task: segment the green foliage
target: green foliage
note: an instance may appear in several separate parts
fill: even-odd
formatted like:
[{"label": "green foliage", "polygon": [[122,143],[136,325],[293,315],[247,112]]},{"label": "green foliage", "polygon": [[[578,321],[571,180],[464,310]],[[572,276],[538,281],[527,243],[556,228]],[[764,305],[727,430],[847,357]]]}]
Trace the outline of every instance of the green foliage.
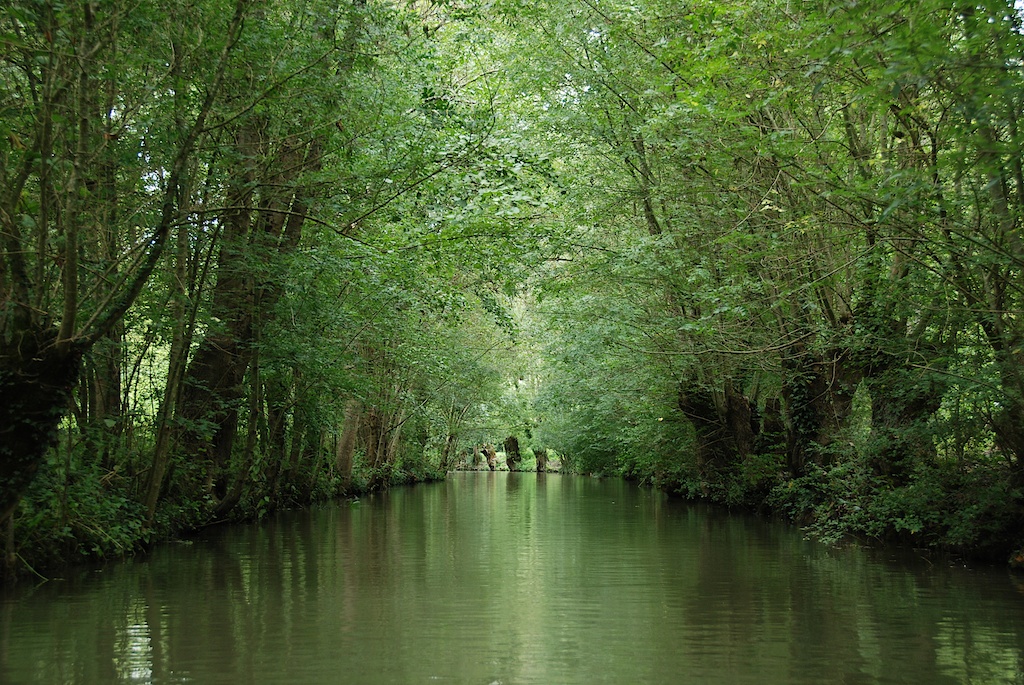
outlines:
[{"label": "green foliage", "polygon": [[[22,336],[47,333],[82,342],[83,373],[63,435],[72,456],[51,453],[17,514],[21,550],[87,556],[124,555],[143,539],[397,482],[438,477],[466,448],[518,435],[525,445],[557,451],[566,470],[631,477],[685,496],[781,510],[831,540],[849,534],[976,548],[1020,547],[1024,398],[1020,223],[1024,198],[1020,14],[1006,1],[961,8],[938,2],[778,3],[669,2],[533,3],[237,3],[205,0],[189,5],[11,3],[0,15],[0,41],[10,55],[0,76],[0,258],[0,378],[17,378]],[[224,387],[195,360],[219,350]]]},{"label": "green foliage", "polygon": [[147,542],[144,512],[128,488],[128,479],[116,471],[108,471],[77,448],[71,456],[52,453],[23,499],[19,512],[14,520],[16,551],[25,564],[39,572],[46,572],[69,561],[82,561],[124,557],[132,554]]},{"label": "green foliage", "polygon": [[[566,260],[539,275],[537,289],[551,327],[546,381],[538,396],[546,433],[557,437],[579,469],[649,477],[686,496],[779,508],[832,540],[846,533],[969,546],[1013,543],[1006,522],[1020,517],[1020,500],[1008,483],[1019,483],[1024,447],[1021,404],[1019,290],[1020,133],[1016,122],[1023,82],[1011,64],[1021,45],[1019,12],[1005,3],[975,8],[880,1],[837,6],[698,3],[681,14],[660,1],[549,8],[516,34],[536,51],[559,45],[523,71],[540,84],[536,116],[572,164],[563,176],[566,222],[578,227]],[[985,454],[1004,456],[1002,481]]]},{"label": "green foliage", "polygon": [[996,559],[1017,540],[1022,492],[1010,483],[1005,465],[991,461],[966,469],[951,464],[919,465],[906,484],[895,484],[875,475],[863,460],[853,459],[827,469],[816,467],[806,475],[780,484],[770,493],[769,504],[808,526],[809,530],[825,541],[837,542],[849,536],[885,540],[897,539],[921,546],[941,546],[967,553],[990,555]]}]

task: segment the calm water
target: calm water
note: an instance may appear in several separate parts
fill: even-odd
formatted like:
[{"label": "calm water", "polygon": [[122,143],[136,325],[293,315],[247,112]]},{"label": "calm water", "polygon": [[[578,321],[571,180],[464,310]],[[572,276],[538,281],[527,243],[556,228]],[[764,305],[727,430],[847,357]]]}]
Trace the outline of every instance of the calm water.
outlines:
[{"label": "calm water", "polygon": [[399,683],[758,683],[1024,683],[1024,580],[999,569],[971,570],[894,559],[860,549],[830,549],[804,540],[796,529],[683,504],[617,481],[488,472],[455,474],[448,482],[395,490],[351,504],[286,515],[261,525],[218,529],[192,544],[167,545],[144,559],[44,585],[0,604],[0,683]]}]

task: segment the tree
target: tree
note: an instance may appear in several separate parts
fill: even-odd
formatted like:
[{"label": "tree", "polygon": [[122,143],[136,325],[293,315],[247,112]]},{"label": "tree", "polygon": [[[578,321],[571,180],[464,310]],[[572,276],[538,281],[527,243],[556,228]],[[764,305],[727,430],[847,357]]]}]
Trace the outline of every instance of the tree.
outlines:
[{"label": "tree", "polygon": [[[190,163],[222,88],[229,59],[242,30],[248,4],[241,1],[225,7],[208,5],[193,11],[219,12],[221,29],[197,50],[186,50],[188,27],[205,23],[207,17],[175,14],[177,7],[135,13],[119,3],[12,3],[3,14],[3,41],[9,57],[3,72],[3,97],[7,111],[0,172],[0,224],[4,236],[0,283],[3,312],[0,327],[0,522],[10,516],[35,474],[66,410],[80,371],[82,356],[116,328],[157,267],[174,226],[184,215],[182,192],[189,182]],[[146,208],[138,217],[119,210],[121,194],[131,194]],[[146,123],[155,119],[162,126],[161,149],[151,148]],[[163,73],[162,81],[137,88],[144,73]],[[194,87],[187,96],[180,87],[187,79]]]}]

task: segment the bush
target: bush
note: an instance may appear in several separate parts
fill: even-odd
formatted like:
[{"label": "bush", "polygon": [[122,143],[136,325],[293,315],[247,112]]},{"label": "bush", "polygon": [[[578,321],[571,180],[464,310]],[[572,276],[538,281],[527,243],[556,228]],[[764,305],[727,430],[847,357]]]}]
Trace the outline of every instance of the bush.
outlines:
[{"label": "bush", "polygon": [[984,463],[968,466],[958,463],[917,464],[904,484],[896,484],[872,472],[862,460],[852,460],[826,468],[811,466],[805,475],[779,484],[769,493],[768,504],[792,519],[808,526],[808,530],[824,542],[835,542],[847,536],[906,542],[927,547],[938,547],[989,557],[1020,542],[1022,491],[1012,486],[1013,481],[1007,467],[1000,463]]},{"label": "bush", "polygon": [[77,560],[90,560],[127,556],[138,550],[146,541],[145,512],[126,490],[127,481],[115,471],[106,472],[95,462],[84,464],[77,454],[63,460],[52,451],[21,503],[14,519],[16,553],[24,565],[38,572],[46,571]]}]

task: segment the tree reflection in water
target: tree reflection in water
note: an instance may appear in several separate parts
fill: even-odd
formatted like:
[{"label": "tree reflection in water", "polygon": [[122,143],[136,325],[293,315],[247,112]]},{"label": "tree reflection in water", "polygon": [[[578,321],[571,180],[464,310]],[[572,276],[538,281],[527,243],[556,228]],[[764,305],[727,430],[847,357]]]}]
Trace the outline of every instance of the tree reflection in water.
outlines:
[{"label": "tree reflection in water", "polygon": [[542,474],[458,473],[447,482],[397,489],[361,501],[279,516],[260,525],[214,528],[193,544],[170,544],[141,559],[51,582],[7,599],[0,608],[0,683],[179,683],[494,682],[518,683],[721,682],[743,683],[900,682],[963,683],[1021,682],[1024,596],[1002,569],[958,569],[853,547],[829,548],[807,541],[792,527],[673,501],[619,481]]}]

